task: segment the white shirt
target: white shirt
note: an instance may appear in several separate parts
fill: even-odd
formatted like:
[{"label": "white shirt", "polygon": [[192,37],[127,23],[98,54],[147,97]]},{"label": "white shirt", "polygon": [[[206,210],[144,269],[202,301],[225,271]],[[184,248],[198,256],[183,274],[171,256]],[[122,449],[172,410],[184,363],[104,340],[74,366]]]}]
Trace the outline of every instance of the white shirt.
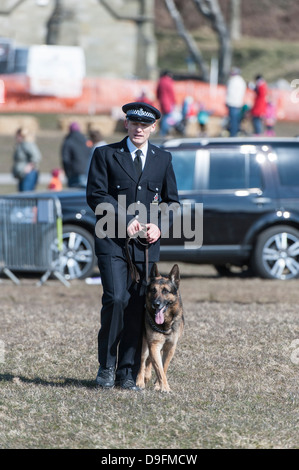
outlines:
[{"label": "white shirt", "polygon": [[239,75],[235,75],[230,77],[227,84],[226,103],[228,106],[237,107],[242,107],[244,103],[244,99],[246,88],[246,83],[244,79]]},{"label": "white shirt", "polygon": [[[127,145],[132,157],[133,160],[133,162],[136,156],[135,152],[139,149],[131,142],[131,141],[129,137],[127,139]],[[142,152],[141,157],[142,165],[142,169],[144,169],[148,147],[148,142],[146,142],[144,146],[140,149]]]}]

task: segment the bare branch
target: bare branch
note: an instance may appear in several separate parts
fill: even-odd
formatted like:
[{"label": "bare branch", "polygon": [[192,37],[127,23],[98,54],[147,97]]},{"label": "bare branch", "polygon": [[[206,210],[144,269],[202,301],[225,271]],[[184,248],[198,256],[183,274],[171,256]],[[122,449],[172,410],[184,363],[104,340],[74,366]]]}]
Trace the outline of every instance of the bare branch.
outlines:
[{"label": "bare branch", "polygon": [[218,35],[218,39],[220,47],[219,50],[219,83],[225,83],[229,73],[231,66],[231,58],[232,54],[231,47],[230,35],[223,16],[219,5],[218,0],[194,0],[195,4],[201,13],[211,21],[212,28],[215,30]]},{"label": "bare branch", "polygon": [[18,0],[16,3],[9,8],[5,10],[4,9],[0,10],[0,15],[9,15],[23,3],[28,0]]},{"label": "bare branch", "polygon": [[241,0],[230,0],[230,31],[231,39],[234,40],[239,40],[241,36]]},{"label": "bare branch", "polygon": [[152,22],[154,21],[154,17],[143,15],[130,16],[128,15],[120,15],[111,5],[109,1],[105,0],[99,0],[99,1],[115,19],[120,20],[128,20],[138,22],[136,23]]},{"label": "bare branch", "polygon": [[202,73],[202,77],[204,81],[208,81],[209,77],[209,73],[201,54],[193,38],[186,29],[182,17],[177,9],[173,0],[164,0],[167,8],[176,26],[178,32],[180,36],[184,39],[191,54],[195,62],[200,69]]},{"label": "bare branch", "polygon": [[205,4],[206,3],[205,0],[194,0],[194,1],[196,5],[199,9],[203,15],[209,19],[211,19],[211,10],[210,6]]}]

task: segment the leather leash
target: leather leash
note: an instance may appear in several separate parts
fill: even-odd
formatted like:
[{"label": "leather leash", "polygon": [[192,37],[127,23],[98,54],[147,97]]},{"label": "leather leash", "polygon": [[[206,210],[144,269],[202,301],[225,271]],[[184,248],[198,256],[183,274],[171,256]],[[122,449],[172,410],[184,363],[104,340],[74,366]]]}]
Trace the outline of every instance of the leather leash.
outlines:
[{"label": "leather leash", "polygon": [[[140,276],[138,271],[136,267],[133,262],[130,254],[129,245],[131,239],[130,237],[126,239],[125,246],[125,250],[126,258],[128,263],[131,276],[132,280],[136,282],[138,284],[140,280]],[[139,239],[135,239],[144,246],[145,246],[145,254],[146,274],[146,283],[148,282],[149,276],[149,272],[148,274],[149,268],[149,264],[148,247],[148,243],[142,243]]]},{"label": "leather leash", "polygon": [[132,260],[129,249],[129,245],[131,238],[127,238],[125,244],[125,250],[126,258],[128,263],[131,276],[132,280],[136,282],[137,283],[139,283],[140,279],[140,276],[136,267],[132,261]]}]

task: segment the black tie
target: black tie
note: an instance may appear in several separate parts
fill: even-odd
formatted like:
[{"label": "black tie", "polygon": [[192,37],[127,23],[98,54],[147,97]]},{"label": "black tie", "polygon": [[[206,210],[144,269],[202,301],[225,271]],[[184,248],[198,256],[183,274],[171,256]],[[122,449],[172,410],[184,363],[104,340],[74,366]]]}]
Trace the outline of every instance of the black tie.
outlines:
[{"label": "black tie", "polygon": [[139,178],[142,172],[142,165],[141,156],[142,152],[139,148],[135,153],[134,164],[136,172]]}]

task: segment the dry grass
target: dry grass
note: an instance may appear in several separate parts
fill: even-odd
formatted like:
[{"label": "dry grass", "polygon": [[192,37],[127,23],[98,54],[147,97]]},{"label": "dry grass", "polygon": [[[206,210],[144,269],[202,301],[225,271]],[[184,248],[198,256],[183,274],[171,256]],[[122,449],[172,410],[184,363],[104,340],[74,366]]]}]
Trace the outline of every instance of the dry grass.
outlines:
[{"label": "dry grass", "polygon": [[[299,326],[297,309],[299,298],[298,281],[283,282],[254,279],[219,279],[212,268],[182,265],[182,293],[186,314],[186,329],[169,370],[169,382],[173,392],[169,395],[155,392],[152,386],[143,393],[98,390],[95,386],[95,377],[97,370],[97,334],[99,326],[101,288],[73,280],[70,290],[54,279],[39,289],[35,286],[36,280],[28,277],[18,288],[5,278],[1,284],[0,297],[1,330],[0,335],[0,448],[52,448],[151,449],[254,448],[298,448],[299,391],[298,380],[299,366],[291,362],[292,341],[299,338]],[[39,140],[44,157],[41,171],[49,171],[59,163],[59,150],[62,134],[55,131],[40,134]],[[1,136],[1,172],[10,170],[12,137]],[[162,272],[168,273],[170,265],[161,262]],[[1,193],[15,190],[1,186]]]},{"label": "dry grass", "polygon": [[[145,449],[258,448],[298,448],[299,391],[298,380],[299,366],[291,362],[292,340],[299,338],[298,306],[299,294],[297,282],[262,281],[258,279],[219,279],[211,268],[182,265],[182,293],[186,314],[186,329],[169,370],[169,381],[173,393],[167,394],[154,391],[152,385],[144,392],[102,391],[96,388],[94,380],[97,370],[96,348],[101,289],[75,280],[69,289],[53,279],[41,288],[35,287],[35,279],[26,278],[18,288],[4,278],[0,295],[1,329],[0,339],[4,345],[4,360],[0,365],[0,415],[1,419],[0,448],[58,448]],[[161,272],[168,272],[170,264],[161,263]]]}]

